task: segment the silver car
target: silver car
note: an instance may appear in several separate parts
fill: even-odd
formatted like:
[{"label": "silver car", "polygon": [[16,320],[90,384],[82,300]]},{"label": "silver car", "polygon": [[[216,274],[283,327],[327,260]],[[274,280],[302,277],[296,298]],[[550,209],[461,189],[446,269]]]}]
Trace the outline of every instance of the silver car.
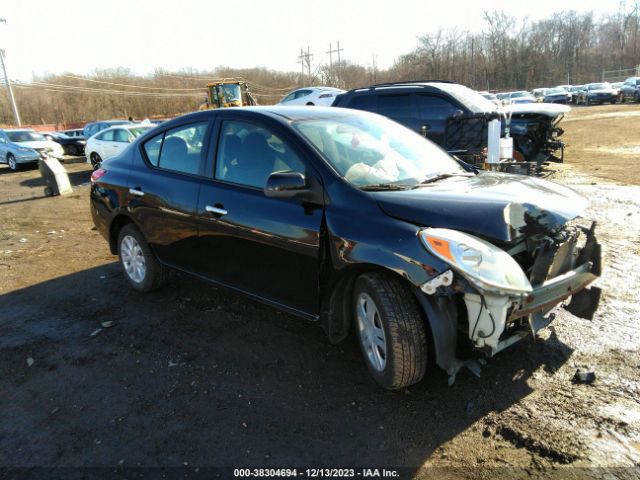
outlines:
[{"label": "silver car", "polygon": [[20,165],[24,164],[35,163],[40,159],[40,154],[36,149],[16,143],[9,134],[14,133],[0,130],[0,163],[4,163],[8,164],[10,169],[14,171],[18,170]]}]

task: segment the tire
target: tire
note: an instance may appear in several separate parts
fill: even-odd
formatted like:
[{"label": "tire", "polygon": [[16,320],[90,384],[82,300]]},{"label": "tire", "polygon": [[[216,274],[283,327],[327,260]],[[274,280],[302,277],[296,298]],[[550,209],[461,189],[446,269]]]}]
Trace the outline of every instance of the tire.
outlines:
[{"label": "tire", "polygon": [[151,250],[139,229],[133,224],[127,224],[120,231],[118,237],[118,254],[120,265],[125,277],[131,286],[136,290],[140,292],[148,292],[162,287],[168,281],[169,275],[169,269],[159,262]]},{"label": "tire", "polygon": [[49,197],[54,195],[53,189],[50,186],[46,186],[43,192],[46,197]]},{"label": "tire", "polygon": [[398,390],[419,382],[424,376],[427,365],[427,342],[424,322],[416,299],[406,285],[390,274],[374,273],[366,273],[356,279],[352,300],[356,332],[363,356],[369,372],[378,384],[387,390]]},{"label": "tire", "polygon": [[19,170],[19,166],[13,154],[9,153],[7,156],[7,163],[10,169],[10,170],[14,171],[14,172]]},{"label": "tire", "polygon": [[633,101],[636,103],[640,102],[640,96],[636,91],[634,94]]},{"label": "tire", "polygon": [[314,106],[314,103],[312,102],[308,102],[307,101],[306,106]]},{"label": "tire", "polygon": [[591,102],[589,98],[587,96],[585,100],[585,105],[589,106],[590,104],[591,106]]},{"label": "tire", "polygon": [[92,152],[90,156],[90,162],[94,170],[98,169],[99,168],[102,161],[101,157],[96,153]]}]

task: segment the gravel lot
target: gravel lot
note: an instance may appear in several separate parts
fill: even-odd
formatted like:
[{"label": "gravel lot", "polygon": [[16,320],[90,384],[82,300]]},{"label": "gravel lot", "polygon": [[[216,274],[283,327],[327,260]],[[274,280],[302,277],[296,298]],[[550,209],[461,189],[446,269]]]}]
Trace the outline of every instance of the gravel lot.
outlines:
[{"label": "gravel lot", "polygon": [[[66,197],[44,198],[37,169],[13,173],[0,165],[0,467],[187,467],[228,466],[286,467],[405,466],[407,478],[638,478],[640,474],[640,191],[638,166],[628,149],[640,147],[640,123],[628,113],[640,110],[637,106],[575,108],[564,125],[568,144],[565,165],[552,165],[544,175],[577,189],[593,201],[586,217],[599,220],[598,235],[604,249],[605,271],[597,283],[605,292],[594,321],[580,320],[560,308],[556,319],[538,339],[528,338],[487,362],[480,379],[463,370],[450,388],[443,373],[433,366],[424,382],[403,392],[384,392],[369,379],[354,337],[337,346],[328,345],[319,327],[182,275],[164,290],[141,296],[128,288],[106,243],[93,228],[87,203],[89,171],[86,164],[66,165],[76,192]],[[598,379],[590,386],[571,382],[579,366],[593,367]],[[626,139],[620,141],[619,122],[626,124]]]}]

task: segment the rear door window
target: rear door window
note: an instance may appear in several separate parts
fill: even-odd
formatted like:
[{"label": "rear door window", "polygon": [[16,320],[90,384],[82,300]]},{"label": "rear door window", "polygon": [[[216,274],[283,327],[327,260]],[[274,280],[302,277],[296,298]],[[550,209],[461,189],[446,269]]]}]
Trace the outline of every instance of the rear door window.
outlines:
[{"label": "rear door window", "polygon": [[416,116],[413,104],[412,103],[410,94],[388,94],[386,95],[379,95],[378,100],[377,111],[381,114],[398,121],[415,118]]},{"label": "rear door window", "polygon": [[125,142],[125,143],[129,141],[129,134],[127,130],[122,129],[118,129],[113,131],[114,133],[114,141],[119,142]]},{"label": "rear door window", "polygon": [[351,98],[353,99],[345,105],[347,108],[351,108],[361,110],[372,112],[377,112],[376,103],[377,96],[373,95],[362,95]]},{"label": "rear door window", "polygon": [[114,130],[109,130],[99,134],[96,138],[99,140],[104,141],[114,141]]},{"label": "rear door window", "polygon": [[428,119],[445,120],[461,110],[460,108],[446,99],[438,96],[426,94],[416,94],[416,103],[419,114],[419,118],[424,119]]},{"label": "rear door window", "polygon": [[202,122],[175,128],[166,132],[162,144],[158,164],[159,168],[190,174],[199,174],[202,163],[203,148],[208,122]]},{"label": "rear door window", "polygon": [[150,164],[159,168],[193,175],[200,174],[203,163],[205,137],[207,132],[208,122],[200,122],[178,127],[159,134],[146,141],[143,145],[145,155]]}]

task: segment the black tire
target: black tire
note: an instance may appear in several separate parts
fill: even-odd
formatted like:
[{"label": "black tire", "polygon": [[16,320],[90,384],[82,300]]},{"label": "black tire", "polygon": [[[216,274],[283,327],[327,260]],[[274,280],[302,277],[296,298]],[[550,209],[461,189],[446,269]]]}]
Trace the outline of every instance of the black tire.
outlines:
[{"label": "black tire", "polygon": [[[119,262],[125,277],[131,286],[136,290],[140,292],[147,292],[158,289],[165,285],[169,278],[170,272],[168,268],[160,263],[152,252],[140,230],[132,223],[123,226],[118,235],[118,252]],[[131,236],[137,243],[140,248],[142,257],[144,257],[145,273],[142,279],[138,280],[134,279],[128,271],[123,258],[123,242]]]},{"label": "black tire", "polygon": [[94,170],[98,169],[99,168],[102,161],[101,157],[96,153],[92,152],[90,156],[90,162]]},{"label": "black tire", "polygon": [[[417,301],[407,286],[391,274],[366,273],[356,279],[352,300],[356,332],[363,356],[369,372],[378,384],[389,390],[398,390],[419,382],[424,376],[427,365],[427,342],[424,321]],[[374,317],[384,333],[383,341],[386,348],[384,365],[376,367],[370,356],[372,351],[371,344],[363,330],[358,315],[361,300],[368,301],[366,296],[374,302],[378,314]]]},{"label": "black tire", "polygon": [[633,101],[636,103],[640,102],[640,96],[636,91],[634,94]]},{"label": "black tire", "polygon": [[314,103],[312,102],[308,102],[307,101],[306,106],[314,106]]},{"label": "black tire", "polygon": [[48,197],[53,196],[54,194],[53,190],[50,186],[46,186],[44,189],[44,195]]},{"label": "black tire", "polygon": [[19,165],[16,160],[13,154],[9,153],[6,158],[7,159],[7,163],[10,169],[10,170],[14,171],[14,172],[19,170]]},{"label": "black tire", "polygon": [[590,104],[591,106],[591,102],[589,98],[587,96],[585,100],[585,105],[589,106]]}]

